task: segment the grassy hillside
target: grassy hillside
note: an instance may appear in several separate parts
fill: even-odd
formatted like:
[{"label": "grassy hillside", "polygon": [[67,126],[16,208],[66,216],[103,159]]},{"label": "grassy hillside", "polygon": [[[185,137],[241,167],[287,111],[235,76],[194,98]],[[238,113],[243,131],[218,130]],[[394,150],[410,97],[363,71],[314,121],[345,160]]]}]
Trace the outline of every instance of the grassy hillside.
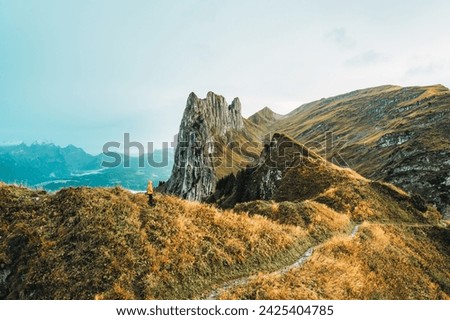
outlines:
[{"label": "grassy hillside", "polygon": [[294,269],[283,275],[261,273],[244,286],[239,286],[221,294],[220,299],[413,299],[450,299],[450,272],[448,268],[450,257],[448,242],[450,238],[449,228],[426,225],[407,225],[364,223],[354,238],[347,236],[337,236],[318,248],[311,258],[303,267]]},{"label": "grassy hillside", "polygon": [[[182,200],[171,196],[156,194],[157,207],[148,207],[145,195],[131,193],[119,188],[72,188],[62,190],[55,194],[0,184],[0,298],[17,299],[187,299],[203,296],[227,281],[245,276],[260,274],[244,287],[233,288],[222,294],[222,298],[300,299],[305,298],[367,298],[448,298],[450,276],[446,267],[450,261],[448,247],[449,229],[441,226],[431,210],[428,216],[413,216],[405,221],[384,219],[383,223],[364,223],[355,239],[349,240],[348,235],[353,223],[351,214],[340,212],[314,200],[273,202],[261,200],[237,205],[236,212],[220,210],[208,205]],[[269,273],[294,263],[310,246],[321,246],[306,265],[278,276]]]},{"label": "grassy hillside", "polygon": [[91,299],[95,298],[114,299],[186,299],[208,289],[211,285],[258,270],[273,270],[292,260],[309,245],[305,230],[294,226],[281,225],[259,216],[251,217],[226,211],[220,211],[210,206],[181,200],[170,196],[160,195],[156,197],[158,205],[153,208],[147,206],[146,197],[141,194],[132,194],[120,188],[106,189],[75,188],[65,189],[53,195],[14,186],[0,185],[0,276],[0,298],[25,299]]}]

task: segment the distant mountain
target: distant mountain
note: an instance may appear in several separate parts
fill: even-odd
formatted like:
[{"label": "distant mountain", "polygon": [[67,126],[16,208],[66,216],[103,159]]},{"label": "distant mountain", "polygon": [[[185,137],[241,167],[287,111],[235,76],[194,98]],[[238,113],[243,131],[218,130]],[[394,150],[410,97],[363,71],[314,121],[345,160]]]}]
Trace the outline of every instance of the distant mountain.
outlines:
[{"label": "distant mountain", "polygon": [[[87,153],[82,149],[71,145],[65,147],[44,143],[36,143],[28,145],[22,143],[18,145],[0,146],[0,182],[23,184],[32,187],[37,187],[52,191],[71,186],[114,186],[119,185],[132,190],[144,190],[148,179],[152,179],[156,182],[168,180],[173,161],[173,153],[172,149],[157,150],[151,155],[144,155],[142,160],[137,157],[130,157],[130,165],[126,169],[123,162],[117,167],[109,168],[102,165],[103,161],[111,162],[111,158],[103,154],[95,156]],[[164,153],[166,153],[167,165],[160,168],[152,167],[146,159],[150,156],[156,163],[161,163]],[[121,155],[122,161],[125,156]]]},{"label": "distant mountain", "polygon": [[281,119],[283,116],[278,114],[274,112],[268,107],[264,107],[264,108],[254,114],[247,119],[259,127],[263,127],[265,131],[267,131],[271,125],[275,123],[276,121]]}]

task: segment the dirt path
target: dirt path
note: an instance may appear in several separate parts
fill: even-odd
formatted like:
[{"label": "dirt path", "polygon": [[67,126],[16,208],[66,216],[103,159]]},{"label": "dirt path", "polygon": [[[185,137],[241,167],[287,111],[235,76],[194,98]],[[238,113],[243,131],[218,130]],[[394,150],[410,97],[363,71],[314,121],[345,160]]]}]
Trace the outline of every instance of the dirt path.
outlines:
[{"label": "dirt path", "polygon": [[[219,294],[227,290],[247,283],[256,276],[251,274],[250,276],[244,277],[229,281],[225,283],[221,286],[212,291],[206,298],[208,300],[213,300],[218,298]],[[278,270],[274,271],[268,274],[275,275],[280,275],[284,274],[293,269],[301,266],[310,258],[314,251],[323,244],[319,244],[309,248],[293,263]],[[350,237],[354,237],[359,230],[360,224],[355,225],[350,234]]]}]

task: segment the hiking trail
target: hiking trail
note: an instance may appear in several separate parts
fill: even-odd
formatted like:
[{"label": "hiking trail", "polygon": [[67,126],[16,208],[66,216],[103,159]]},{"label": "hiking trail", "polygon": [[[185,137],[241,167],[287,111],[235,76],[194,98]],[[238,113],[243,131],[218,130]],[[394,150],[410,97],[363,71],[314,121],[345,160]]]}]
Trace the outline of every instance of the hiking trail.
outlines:
[{"label": "hiking trail", "polygon": [[[250,275],[248,276],[232,280],[225,283],[208,294],[205,299],[208,300],[212,300],[217,299],[220,293],[230,289],[247,283],[256,276],[254,275]],[[323,244],[319,244],[314,246],[310,247],[293,263],[289,265],[269,273],[271,275],[280,275],[284,274],[293,269],[301,266],[310,258],[315,250]],[[358,224],[353,227],[349,237],[354,238],[359,229],[360,224]]]}]

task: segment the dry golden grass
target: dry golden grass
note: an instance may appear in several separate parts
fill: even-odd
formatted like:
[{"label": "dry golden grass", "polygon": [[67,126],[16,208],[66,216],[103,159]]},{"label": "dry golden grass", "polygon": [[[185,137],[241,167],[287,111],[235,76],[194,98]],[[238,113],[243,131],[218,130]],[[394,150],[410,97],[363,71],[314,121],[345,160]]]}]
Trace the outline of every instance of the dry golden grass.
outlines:
[{"label": "dry golden grass", "polygon": [[5,284],[0,284],[0,295],[4,298],[89,299],[183,299],[192,297],[225,280],[251,273],[256,269],[273,270],[293,260],[309,244],[305,243],[306,233],[297,227],[278,224],[260,216],[250,217],[246,215],[220,211],[210,206],[189,202],[170,196],[156,195],[157,207],[148,208],[146,196],[140,194],[134,195],[120,188],[106,189],[79,188],[62,190],[54,195],[11,186],[0,186],[0,269],[12,271]]},{"label": "dry golden grass", "polygon": [[311,200],[307,200],[300,202],[292,202],[286,201],[277,203],[272,201],[266,201],[258,200],[249,202],[237,204],[233,210],[237,212],[244,212],[253,215],[257,214],[283,224],[300,226],[303,230],[308,231],[308,235],[317,240],[323,240],[333,235],[348,232],[351,227],[351,222],[349,216],[337,212],[325,205]]},{"label": "dry golden grass", "polygon": [[295,269],[283,275],[262,274],[244,286],[237,287],[221,295],[221,299],[450,299],[450,272],[448,268],[450,261],[448,242],[450,234],[449,229],[424,225],[420,226],[402,225],[387,225],[364,223],[355,238],[336,236],[317,249],[311,258],[303,267]]},{"label": "dry golden grass", "polygon": [[364,180],[343,179],[327,188],[313,199],[318,202],[324,204],[338,212],[346,214],[354,221],[362,221],[366,220],[377,221],[417,222],[426,223],[430,222],[435,223],[441,219],[441,215],[436,209],[429,206],[424,202],[424,209],[417,205],[412,197],[399,188],[387,183]]}]

